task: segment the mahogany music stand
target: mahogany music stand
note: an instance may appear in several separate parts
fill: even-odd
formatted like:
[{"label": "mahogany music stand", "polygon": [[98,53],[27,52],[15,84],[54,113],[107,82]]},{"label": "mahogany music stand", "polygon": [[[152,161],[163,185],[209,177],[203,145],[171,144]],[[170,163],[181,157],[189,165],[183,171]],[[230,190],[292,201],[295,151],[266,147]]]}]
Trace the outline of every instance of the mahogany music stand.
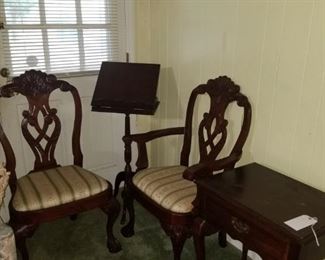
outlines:
[{"label": "mahogany music stand", "polygon": [[[99,74],[91,104],[92,108],[92,111],[101,112],[106,112],[121,113],[125,114],[125,136],[130,136],[130,114],[134,114],[153,115],[155,112],[159,104],[156,94],[158,82],[160,66],[159,64],[154,64],[114,62],[103,62]],[[124,151],[125,169],[117,174],[114,186],[114,195],[115,197],[118,193],[121,182],[126,180],[127,174],[133,172],[130,165],[131,159],[131,144],[125,143]]]}]

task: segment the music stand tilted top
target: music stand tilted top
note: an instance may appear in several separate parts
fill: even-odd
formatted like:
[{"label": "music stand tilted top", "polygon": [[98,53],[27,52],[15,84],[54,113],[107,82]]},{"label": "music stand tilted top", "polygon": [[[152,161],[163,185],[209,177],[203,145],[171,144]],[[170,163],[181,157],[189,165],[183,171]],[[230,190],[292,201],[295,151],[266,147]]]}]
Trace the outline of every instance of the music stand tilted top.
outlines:
[{"label": "music stand tilted top", "polygon": [[[160,66],[159,64],[130,63],[118,62],[103,62],[101,66],[91,104],[92,108],[92,111],[101,112],[106,112],[121,113],[125,114],[125,136],[130,136],[130,114],[134,114],[153,115],[158,107],[159,103],[156,96]],[[118,173],[115,181],[114,190],[114,196],[118,194],[120,183],[126,180],[126,174],[132,171],[130,166],[131,158],[131,144],[125,144],[124,151],[124,159],[126,164],[124,171]]]}]

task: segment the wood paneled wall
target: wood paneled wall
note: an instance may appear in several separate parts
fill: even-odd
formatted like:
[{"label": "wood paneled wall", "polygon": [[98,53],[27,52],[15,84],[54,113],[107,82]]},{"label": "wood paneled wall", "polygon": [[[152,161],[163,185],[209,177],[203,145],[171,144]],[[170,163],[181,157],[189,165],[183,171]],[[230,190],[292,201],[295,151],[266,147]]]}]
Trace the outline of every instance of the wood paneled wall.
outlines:
[{"label": "wood paneled wall", "polygon": [[[154,129],[171,126],[181,126],[184,122],[186,105],[191,90],[197,85],[220,75],[229,75],[249,97],[253,107],[253,121],[250,136],[245,148],[245,155],[241,163],[256,161],[319,189],[325,191],[325,0],[320,0],[201,0],[136,0],[136,62],[156,62],[162,64],[158,96],[162,103],[155,116],[150,120],[139,117],[137,122],[141,129],[147,128]],[[154,164],[177,163],[181,139],[170,139],[153,143],[151,153]]]}]

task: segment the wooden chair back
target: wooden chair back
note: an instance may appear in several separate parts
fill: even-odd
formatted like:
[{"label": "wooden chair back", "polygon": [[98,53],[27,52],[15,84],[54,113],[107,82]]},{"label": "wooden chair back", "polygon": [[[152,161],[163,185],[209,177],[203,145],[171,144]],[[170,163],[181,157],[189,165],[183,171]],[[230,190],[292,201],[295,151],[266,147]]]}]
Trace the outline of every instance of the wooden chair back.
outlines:
[{"label": "wooden chair back", "polygon": [[[58,116],[57,109],[50,106],[50,95],[54,90],[59,89],[64,92],[70,92],[73,98],[74,103],[75,113],[72,137],[72,147],[74,164],[82,167],[83,157],[80,144],[80,137],[82,114],[80,97],[76,88],[65,81],[59,80],[53,75],[49,75],[40,71],[30,70],[17,77],[13,78],[12,82],[0,88],[0,97],[10,98],[18,94],[25,96],[28,102],[28,109],[23,111],[23,118],[21,124],[22,134],[29,145],[35,157],[34,166],[31,172],[55,167],[59,166],[55,157],[55,151],[61,132],[61,122]],[[11,189],[15,189],[14,184],[17,178],[15,172],[16,161],[13,150],[1,126],[0,127],[0,141],[3,147],[6,159],[6,169],[11,172],[10,179],[10,185]]]},{"label": "wooden chair back", "polygon": [[184,139],[181,154],[181,165],[188,166],[191,149],[193,125],[193,118],[194,108],[199,96],[207,94],[210,99],[210,106],[208,111],[203,114],[203,119],[199,124],[198,131],[199,153],[200,157],[199,162],[212,161],[216,159],[225,146],[228,133],[227,128],[228,122],[225,118],[226,111],[230,104],[235,102],[238,106],[243,108],[243,119],[240,131],[229,156],[234,155],[241,155],[243,146],[247,138],[249,131],[251,120],[251,107],[247,97],[240,92],[240,87],[234,83],[231,79],[226,76],[222,76],[215,79],[211,79],[205,84],[201,84],[192,91],[188,104],[186,115]]}]

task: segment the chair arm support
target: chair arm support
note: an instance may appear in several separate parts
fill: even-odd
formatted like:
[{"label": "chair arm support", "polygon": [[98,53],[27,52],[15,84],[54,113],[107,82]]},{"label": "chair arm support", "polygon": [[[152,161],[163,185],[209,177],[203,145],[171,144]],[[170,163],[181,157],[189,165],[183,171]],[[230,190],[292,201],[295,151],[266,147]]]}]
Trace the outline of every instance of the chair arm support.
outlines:
[{"label": "chair arm support", "polygon": [[177,135],[184,134],[185,127],[175,127],[173,128],[169,128],[157,130],[150,131],[145,133],[135,134],[123,137],[123,140],[126,145],[130,145],[133,142],[137,143],[138,153],[138,157],[136,162],[137,170],[139,170],[144,169],[148,167],[148,159],[146,143],[155,139],[166,136],[173,135]]},{"label": "chair arm support", "polygon": [[125,136],[123,137],[123,141],[125,142],[129,141],[130,142],[147,142],[152,140],[158,138],[170,135],[183,134],[184,134],[184,127],[175,127],[173,128],[169,128],[157,130],[150,131],[145,133],[136,134],[128,135],[130,136]]},{"label": "chair arm support", "polygon": [[240,159],[241,155],[242,154],[231,154],[230,156],[218,160],[205,162],[203,163],[196,164],[186,169],[183,173],[183,178],[188,179],[186,180],[194,181],[197,179],[207,177],[212,175],[214,171],[222,170],[226,170],[234,168],[235,163]]}]

